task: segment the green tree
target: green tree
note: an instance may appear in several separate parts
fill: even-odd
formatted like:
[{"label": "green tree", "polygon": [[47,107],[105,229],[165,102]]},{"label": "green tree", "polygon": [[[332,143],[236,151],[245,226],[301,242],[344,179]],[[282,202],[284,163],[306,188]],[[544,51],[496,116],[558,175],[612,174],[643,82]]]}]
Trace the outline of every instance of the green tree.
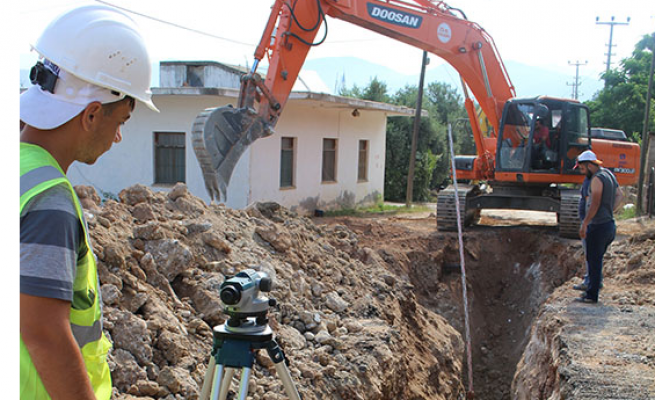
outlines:
[{"label": "green tree", "polygon": [[[651,35],[645,35],[636,45],[631,57],[626,58],[621,61],[619,67],[605,73],[601,76],[605,81],[605,87],[597,93],[591,101],[585,102],[590,109],[592,126],[604,127],[624,130],[629,138],[635,139],[640,137],[643,129],[644,112],[646,101],[649,70],[653,51],[655,47],[655,33]],[[649,126],[652,127],[655,120],[655,114],[651,108]]]},{"label": "green tree", "polygon": [[[430,201],[430,193],[450,177],[450,160],[447,136],[447,123],[453,123],[456,153],[465,150],[474,155],[475,149],[470,130],[470,125],[463,123],[466,114],[461,98],[455,89],[445,83],[433,82],[428,85],[423,94],[422,108],[428,111],[429,118],[421,118],[419,129],[419,138],[417,148],[413,200],[418,201]],[[390,117],[387,124],[385,177],[385,200],[404,201],[406,197],[407,178],[414,122],[414,117]],[[350,89],[341,90],[341,95],[355,97],[367,100],[386,102],[412,108],[416,108],[418,89],[416,85],[407,85],[392,95],[387,94],[387,85],[374,77],[365,88],[360,88],[355,85]]]},{"label": "green tree", "polygon": [[443,124],[453,123],[460,118],[465,118],[467,115],[463,105],[463,101],[456,89],[449,85],[441,82],[431,82],[425,90],[428,102],[430,106],[430,115]]},{"label": "green tree", "polygon": [[376,76],[370,80],[368,86],[360,89],[355,83],[351,89],[343,88],[341,89],[339,95],[347,97],[351,97],[378,102],[389,102],[390,99],[387,93],[387,84],[381,81]]}]

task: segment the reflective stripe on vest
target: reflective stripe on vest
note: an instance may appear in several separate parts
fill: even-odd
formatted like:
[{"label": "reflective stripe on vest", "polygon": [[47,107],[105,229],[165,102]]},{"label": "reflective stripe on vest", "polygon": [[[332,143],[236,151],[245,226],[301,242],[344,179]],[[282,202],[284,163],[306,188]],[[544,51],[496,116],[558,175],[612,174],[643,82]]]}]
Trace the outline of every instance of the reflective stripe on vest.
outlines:
[{"label": "reflective stripe on vest", "polygon": [[38,185],[58,178],[62,178],[61,172],[56,168],[52,166],[44,166],[30,171],[26,173],[20,177],[20,196],[22,196],[30,190],[34,188]]},{"label": "reflective stripe on vest", "polygon": [[[90,244],[82,209],[74,189],[50,154],[40,147],[33,145],[21,143],[21,158],[20,197],[21,214],[24,207],[33,197],[58,184],[65,184],[71,192],[77,215],[81,223],[87,248],[86,254],[78,260],[76,275],[73,284],[74,297],[71,306],[70,316],[71,330],[81,350],[89,378],[97,399],[107,400],[111,397],[112,388],[109,368],[106,358],[111,345],[102,332],[102,313],[100,301],[97,268]],[[20,398],[44,400],[50,399],[32,362],[26,347],[21,338],[20,343]]]},{"label": "reflective stripe on vest", "polygon": [[93,326],[83,326],[75,325],[71,324],[71,328],[74,336],[77,342],[79,347],[82,348],[89,343],[100,340],[102,336],[102,324],[100,320],[94,322]]}]

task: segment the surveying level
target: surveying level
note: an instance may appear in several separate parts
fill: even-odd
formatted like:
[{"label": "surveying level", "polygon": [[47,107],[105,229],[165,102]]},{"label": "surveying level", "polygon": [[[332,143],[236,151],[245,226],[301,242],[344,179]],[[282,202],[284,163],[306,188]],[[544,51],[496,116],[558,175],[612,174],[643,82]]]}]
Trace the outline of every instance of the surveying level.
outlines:
[{"label": "surveying level", "polygon": [[248,393],[248,381],[253,367],[255,351],[265,349],[273,362],[277,373],[283,384],[286,393],[290,400],[300,400],[301,398],[291,378],[284,353],[274,339],[273,331],[268,324],[267,314],[269,306],[275,305],[275,300],[260,296],[260,292],[269,292],[272,288],[272,280],[264,273],[248,269],[226,280],[220,287],[221,300],[226,304],[225,310],[231,318],[225,323],[213,328],[213,346],[209,364],[204,379],[200,400],[212,400],[226,400],[231,382],[238,368],[242,370],[239,384],[238,399],[245,400]]}]

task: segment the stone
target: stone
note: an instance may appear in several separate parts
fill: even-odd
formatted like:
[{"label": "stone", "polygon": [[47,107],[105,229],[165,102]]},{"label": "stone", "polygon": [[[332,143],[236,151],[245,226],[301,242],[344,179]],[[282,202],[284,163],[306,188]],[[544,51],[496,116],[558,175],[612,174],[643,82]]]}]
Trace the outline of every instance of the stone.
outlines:
[{"label": "stone", "polygon": [[164,238],[164,232],[158,222],[148,222],[147,224],[141,225],[136,226],[133,230],[133,234],[135,238],[140,239],[147,241],[159,240]]},{"label": "stone", "polygon": [[178,367],[166,366],[161,371],[157,379],[157,383],[168,388],[173,394],[190,395],[199,391],[195,382],[191,377],[189,371]]},{"label": "stone", "polygon": [[155,219],[155,215],[150,205],[146,203],[140,203],[135,206],[132,211],[132,215],[138,222],[143,223]]},{"label": "stone", "polygon": [[127,350],[133,355],[140,365],[145,365],[151,361],[153,355],[150,336],[147,330],[147,323],[142,319],[129,312],[122,312],[115,323],[111,333],[114,340],[114,348]]},{"label": "stone", "polygon": [[128,351],[120,348],[118,349],[114,349],[110,354],[110,369],[112,373],[112,383],[120,390],[127,391],[133,383],[139,380],[147,380],[147,375],[146,370],[139,366],[134,356]]},{"label": "stone", "polygon": [[98,195],[95,189],[91,186],[79,185],[74,187],[75,192],[79,199],[82,206],[85,210],[100,211],[101,198]]},{"label": "stone", "polygon": [[187,196],[189,192],[186,184],[179,182],[175,184],[175,185],[168,194],[168,198],[174,201],[183,196]]},{"label": "stone", "polygon": [[205,244],[222,252],[226,254],[230,254],[231,248],[223,239],[219,237],[219,235],[214,232],[207,232],[202,235],[202,239]]},{"label": "stone", "polygon": [[122,203],[132,206],[141,203],[148,201],[149,199],[153,197],[153,193],[151,189],[144,185],[138,184],[131,187],[121,191],[118,196]]},{"label": "stone", "polygon": [[179,240],[171,239],[165,239],[163,240],[153,241],[146,243],[146,251],[152,254],[154,262],[157,264],[158,271],[171,282],[182,272],[190,267],[193,256],[189,248]]},{"label": "stone", "polygon": [[115,285],[111,284],[105,284],[101,286],[102,299],[104,304],[109,305],[116,305],[122,296],[122,295],[119,289]]},{"label": "stone", "polygon": [[328,308],[335,312],[340,313],[344,311],[348,308],[350,304],[341,298],[338,293],[334,292],[330,292],[326,297],[325,303]]},{"label": "stone", "polygon": [[260,226],[255,229],[255,231],[263,240],[267,242],[277,251],[283,253],[287,252],[291,246],[291,240],[289,234],[284,230],[276,225],[272,225],[269,227],[264,227]]}]

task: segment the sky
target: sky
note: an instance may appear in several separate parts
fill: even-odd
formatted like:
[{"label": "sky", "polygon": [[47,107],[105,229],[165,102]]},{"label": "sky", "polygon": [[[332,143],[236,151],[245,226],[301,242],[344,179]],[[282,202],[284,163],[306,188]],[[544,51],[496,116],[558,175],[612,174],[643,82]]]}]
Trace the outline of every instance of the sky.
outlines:
[{"label": "sky", "polygon": [[[616,22],[625,22],[630,18],[629,24],[614,26],[612,64],[616,67],[621,59],[630,56],[635,44],[646,34],[655,32],[655,0],[624,0],[620,2],[601,0],[554,0],[550,1],[512,0],[450,0],[448,4],[464,11],[469,20],[476,22],[492,36],[503,60],[519,62],[528,65],[537,65],[570,75],[573,83],[576,68],[569,63],[582,63],[580,70],[583,84],[586,79],[598,79],[598,75],[605,70],[607,48],[611,26],[596,24],[596,17],[602,22],[610,21],[613,16]],[[269,15],[272,0],[188,0],[184,2],[155,0],[106,0],[111,4],[131,10],[137,13],[203,32],[213,36],[203,35],[134,14],[130,14],[141,28],[153,61],[170,60],[210,60],[241,65],[252,65],[254,51]],[[308,59],[351,56],[384,65],[404,74],[416,74],[420,69],[422,52],[415,48],[345,22],[328,18],[328,35],[325,43],[310,50]],[[37,58],[29,48],[50,20],[68,9],[87,4],[99,4],[93,0],[33,0],[16,5],[16,35],[12,43],[20,53],[20,68],[28,70]],[[444,62],[434,55],[428,68],[434,68]]]}]

